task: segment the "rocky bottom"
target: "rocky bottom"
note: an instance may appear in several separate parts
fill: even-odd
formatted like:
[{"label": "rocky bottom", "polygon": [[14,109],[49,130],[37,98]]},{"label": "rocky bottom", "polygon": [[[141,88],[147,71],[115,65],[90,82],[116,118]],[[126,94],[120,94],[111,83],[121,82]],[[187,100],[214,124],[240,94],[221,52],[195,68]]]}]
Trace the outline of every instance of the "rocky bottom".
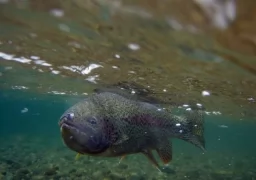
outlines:
[{"label": "rocky bottom", "polygon": [[52,138],[42,138],[38,137],[34,138],[29,136],[17,136],[13,137],[0,137],[0,180],[26,180],[30,179],[37,180],[77,180],[139,180],[166,180],[168,179],[181,180],[185,179],[190,180],[252,180],[256,179],[256,158],[248,155],[243,156],[239,155],[235,156],[228,153],[224,154],[219,152],[208,152],[205,154],[196,155],[189,153],[179,153],[175,150],[172,162],[168,165],[162,167],[162,173],[155,169],[143,155],[129,155],[119,163],[119,158],[107,158],[82,156],[77,160],[75,160],[75,153],[68,149],[62,144],[60,139],[53,140]]}]

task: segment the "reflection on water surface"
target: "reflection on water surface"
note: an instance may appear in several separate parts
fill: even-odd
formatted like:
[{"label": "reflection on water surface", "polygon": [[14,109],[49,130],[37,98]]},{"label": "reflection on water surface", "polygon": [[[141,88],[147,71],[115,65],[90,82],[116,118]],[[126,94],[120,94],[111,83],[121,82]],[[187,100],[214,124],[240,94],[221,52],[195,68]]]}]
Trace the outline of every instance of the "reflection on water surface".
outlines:
[{"label": "reflection on water surface", "polygon": [[[75,93],[81,94],[85,92],[84,81],[89,81],[93,83],[101,83],[110,84],[125,80],[133,81],[145,86],[149,86],[157,92],[162,92],[164,88],[173,101],[185,102],[191,100],[202,103],[211,111],[219,111],[228,115],[248,116],[253,117],[255,105],[255,73],[254,46],[253,42],[254,36],[251,32],[254,26],[243,17],[254,17],[251,13],[254,2],[250,1],[243,3],[234,0],[218,1],[196,0],[187,2],[177,1],[116,1],[99,0],[95,1],[81,0],[63,2],[53,1],[49,2],[41,1],[2,1],[0,8],[1,34],[1,88],[7,89],[18,86],[24,86],[29,91],[37,91],[44,93],[51,91],[59,91],[69,93],[75,89]],[[64,80],[71,77],[82,80],[72,87]],[[211,96],[207,97],[201,96],[202,91],[211,91]],[[58,83],[57,88],[48,90],[52,85]],[[43,76],[53,76],[54,82],[50,79]],[[28,75],[23,76],[22,71]],[[233,33],[237,32],[238,36]]]}]

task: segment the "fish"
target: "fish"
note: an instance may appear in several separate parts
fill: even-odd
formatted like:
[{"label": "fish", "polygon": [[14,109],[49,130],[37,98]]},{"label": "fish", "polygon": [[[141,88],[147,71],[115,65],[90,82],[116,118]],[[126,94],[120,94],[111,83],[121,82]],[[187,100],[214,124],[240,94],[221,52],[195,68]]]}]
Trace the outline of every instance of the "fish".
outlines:
[{"label": "fish", "polygon": [[160,110],[158,106],[150,103],[132,99],[117,93],[100,91],[101,92],[89,94],[86,98],[70,107],[63,113],[58,122],[60,129],[62,139],[65,145],[71,150],[76,152],[80,155],[84,155],[104,157],[119,157],[122,159],[128,155],[140,153],[145,155],[156,168],[160,171],[160,166],[153,154],[155,150],[163,163],[168,165],[172,160],[172,139],[175,138],[186,141],[205,151],[204,126],[204,120],[203,111],[199,108],[177,115],[168,111]]}]

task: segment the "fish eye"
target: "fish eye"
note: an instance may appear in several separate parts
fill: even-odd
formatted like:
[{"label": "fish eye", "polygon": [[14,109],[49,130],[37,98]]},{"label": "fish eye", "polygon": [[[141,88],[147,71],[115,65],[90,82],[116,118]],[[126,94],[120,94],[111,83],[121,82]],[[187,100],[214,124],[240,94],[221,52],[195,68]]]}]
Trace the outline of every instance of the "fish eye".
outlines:
[{"label": "fish eye", "polygon": [[89,123],[94,125],[98,123],[97,122],[95,118],[89,118],[88,121]]},{"label": "fish eye", "polygon": [[68,120],[73,120],[74,116],[74,113],[68,113],[66,116]]}]

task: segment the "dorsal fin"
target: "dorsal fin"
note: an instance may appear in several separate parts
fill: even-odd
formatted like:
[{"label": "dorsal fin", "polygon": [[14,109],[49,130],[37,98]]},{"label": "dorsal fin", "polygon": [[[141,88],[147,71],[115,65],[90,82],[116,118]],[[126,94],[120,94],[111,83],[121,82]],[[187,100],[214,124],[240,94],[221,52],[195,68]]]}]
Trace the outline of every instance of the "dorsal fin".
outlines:
[{"label": "dorsal fin", "polygon": [[160,140],[162,141],[160,142],[159,143],[156,150],[159,156],[163,162],[164,164],[168,164],[172,159],[172,143],[168,141],[168,139],[164,140]]},{"label": "dorsal fin", "polygon": [[134,82],[129,82],[123,81],[115,84],[109,85],[101,85],[101,87],[98,87],[94,89],[95,94],[96,93],[109,92],[116,94],[117,94],[126,98],[134,100],[138,100],[144,102],[155,104],[169,104],[169,101],[168,103],[153,96],[157,93],[145,87]]}]

